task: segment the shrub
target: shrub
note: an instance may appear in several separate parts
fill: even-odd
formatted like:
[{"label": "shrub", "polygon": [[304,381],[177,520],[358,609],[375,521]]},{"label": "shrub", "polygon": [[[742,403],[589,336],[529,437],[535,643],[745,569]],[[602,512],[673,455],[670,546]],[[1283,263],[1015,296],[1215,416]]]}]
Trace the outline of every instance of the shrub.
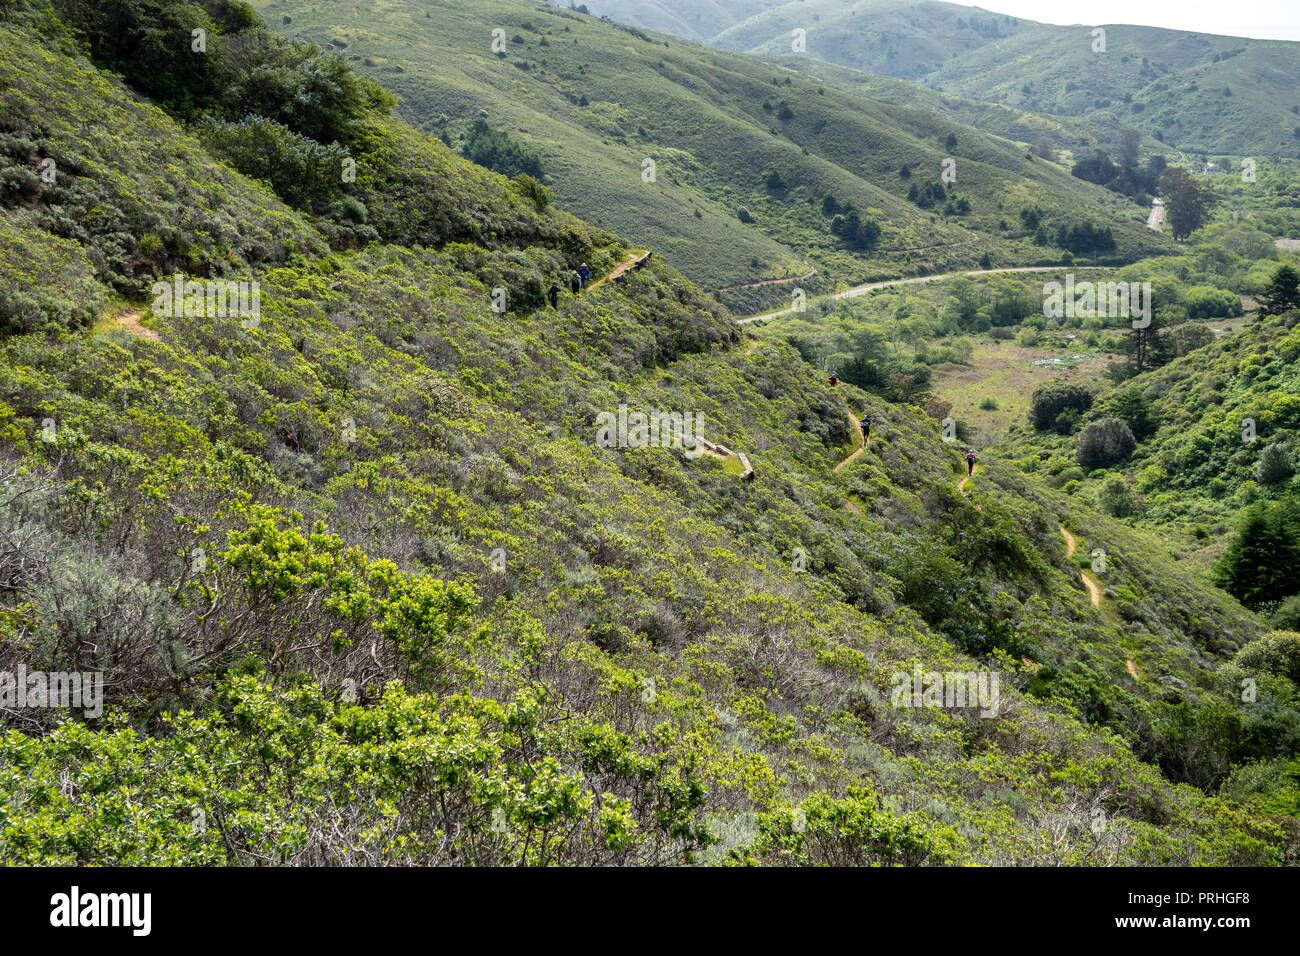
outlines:
[{"label": "shrub", "polygon": [[1293,467],[1289,450],[1286,446],[1278,443],[1272,443],[1264,448],[1256,465],[1255,472],[1257,481],[1262,484],[1275,484],[1290,478],[1293,473]]},{"label": "shrub", "polygon": [[1076,459],[1086,468],[1092,469],[1108,467],[1128,458],[1136,444],[1132,431],[1124,420],[1117,418],[1108,418],[1087,425],[1076,439]]},{"label": "shrub", "polygon": [[733,852],[732,862],[806,866],[867,866],[885,864],[917,865],[928,862],[941,864],[948,857],[942,844],[929,836],[921,824],[921,818],[912,815],[896,816],[878,807],[878,797],[861,788],[850,788],[847,797],[838,800],[826,794],[814,795],[798,808],[785,807],[759,816],[759,834],[752,844]]},{"label": "shrub", "polygon": [[250,114],[236,123],[207,118],[200,127],[200,134],[210,149],[245,175],[268,181],[275,192],[287,203],[299,209],[315,212],[342,190],[341,171],[350,154],[338,144],[326,146],[295,132],[286,125],[264,117]]},{"label": "shrub", "polygon": [[1234,537],[1213,572],[1214,581],[1246,604],[1252,606],[1283,600],[1300,591],[1294,569],[1300,562],[1300,506],[1293,498],[1276,502],[1258,502],[1251,506],[1243,516]]},{"label": "shrub", "polygon": [[540,180],[545,174],[545,166],[540,153],[529,149],[515,141],[505,132],[492,129],[483,118],[479,117],[469,129],[459,151],[469,160],[508,177],[527,175]]},{"label": "shrub", "polygon": [[1188,290],[1186,298],[1187,315],[1190,319],[1213,318],[1225,318],[1237,316],[1243,313],[1240,296],[1232,291],[1208,286],[1195,286]]},{"label": "shrub", "polygon": [[[1286,630],[1276,630],[1242,647],[1233,658],[1233,662],[1247,671],[1262,671],[1300,684],[1300,633],[1295,633],[1293,627]],[[1300,624],[1300,594],[1283,603],[1276,616],[1286,617],[1295,624]]]},{"label": "shrub", "polygon": [[[1270,620],[1274,627],[1290,631],[1300,631],[1300,594],[1296,594],[1282,601],[1273,614]],[[1300,684],[1300,673],[1292,679]]]},{"label": "shrub", "polygon": [[1080,419],[1080,413],[1075,409],[1071,408],[1067,408],[1059,414],[1053,424],[1053,428],[1058,434],[1065,435],[1072,434],[1078,426]]},{"label": "shrub", "polygon": [[521,195],[533,203],[537,209],[544,210],[551,204],[552,198],[551,191],[538,180],[530,175],[525,174],[514,178],[512,182]]},{"label": "shrub", "polygon": [[1093,403],[1093,393],[1084,386],[1059,383],[1052,383],[1038,388],[1032,393],[1029,419],[1036,429],[1043,430],[1053,426],[1061,412],[1068,408],[1082,413],[1087,411]]},{"label": "shrub", "polygon": [[1099,412],[1107,417],[1117,417],[1123,419],[1131,430],[1135,439],[1140,441],[1155,431],[1156,424],[1152,416],[1151,403],[1143,394],[1141,390],[1136,388],[1128,388],[1110,395],[1099,407]]},{"label": "shrub", "polygon": [[1132,514],[1135,509],[1134,500],[1128,488],[1120,477],[1112,475],[1103,486],[1098,495],[1098,504],[1106,513],[1116,517],[1126,517]]}]

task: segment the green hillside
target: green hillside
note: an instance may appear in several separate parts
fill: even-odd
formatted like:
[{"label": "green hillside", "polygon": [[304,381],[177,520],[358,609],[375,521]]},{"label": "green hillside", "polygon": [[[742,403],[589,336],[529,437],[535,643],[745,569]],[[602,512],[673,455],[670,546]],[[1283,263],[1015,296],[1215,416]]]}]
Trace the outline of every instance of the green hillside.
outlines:
[{"label": "green hillside", "polygon": [[[800,278],[799,286],[813,292],[877,278],[974,266],[986,257],[1000,265],[1057,261],[1061,250],[1031,244],[1017,217],[1020,207],[1039,206],[1052,225],[1092,220],[1113,228],[1120,261],[1173,249],[1165,238],[1146,230],[1144,211],[1029,154],[1025,145],[977,131],[960,114],[885,102],[748,57],[726,55],[539,3],[493,0],[473,4],[396,0],[329,7],[296,0],[257,4],[285,34],[337,47],[356,67],[399,93],[399,115],[460,148],[478,118],[540,155],[547,182],[566,209],[657,251],[741,313],[788,303],[794,281],[755,287],[753,283]],[[838,208],[823,204],[828,195],[880,231],[853,237],[832,232]],[[942,191],[939,200],[909,201],[908,196],[927,185]],[[952,157],[956,181],[942,190],[943,162]],[[504,51],[493,55],[492,30],[504,30]],[[654,161],[655,182],[644,181],[645,162]]]},{"label": "green hillside", "polygon": [[[672,4],[677,16],[665,18],[658,0],[596,0],[586,5],[595,13],[669,32],[726,50],[770,56],[790,54],[793,29],[806,30],[808,57],[879,74],[912,80],[952,94],[1021,109],[1070,116],[1103,115],[1184,150],[1228,155],[1295,156],[1300,148],[1296,77],[1300,70],[1300,44],[1116,24],[1049,25],[989,12],[977,7],[903,0],[799,0],[782,4],[754,0],[720,7],[708,2]],[[1106,52],[1094,52],[1094,28],[1105,29]]]},{"label": "green hillside", "polygon": [[[0,860],[6,864],[369,865],[1281,864],[1296,860],[1296,674],[1285,665],[1294,641],[1183,566],[1160,539],[995,460],[964,482],[958,453],[924,409],[844,384],[834,387],[790,345],[754,339],[664,255],[584,293],[545,300],[550,281],[589,261],[598,280],[636,257],[622,240],[564,212],[533,177],[494,175],[389,114],[392,101],[326,50],[277,41],[241,3],[25,1],[0,22],[0,89],[5,105],[0,263],[22,294],[0,302],[0,671],[103,673],[103,715],[42,707],[0,711]],[[601,445],[601,421],[621,408],[703,416],[704,437],[748,457],[750,480],[689,443]],[[258,282],[260,310],[230,316],[195,294],[164,306],[175,273],[183,281]],[[999,692],[976,706],[910,693],[931,675],[970,675]],[[1077,562],[1097,547],[1108,551],[1114,600],[1093,605]],[[977,168],[999,169],[992,139],[974,144]],[[207,34],[205,59],[188,58],[194,28]],[[870,442],[863,448],[855,418],[874,418]],[[55,159],[53,181],[23,175]]]}]

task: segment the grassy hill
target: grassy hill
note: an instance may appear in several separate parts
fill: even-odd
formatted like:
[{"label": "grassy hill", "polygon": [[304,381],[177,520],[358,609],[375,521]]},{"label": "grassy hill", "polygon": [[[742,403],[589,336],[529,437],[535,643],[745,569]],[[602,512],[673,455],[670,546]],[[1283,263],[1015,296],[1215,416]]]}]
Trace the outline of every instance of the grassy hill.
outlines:
[{"label": "grassy hill", "polygon": [[[807,30],[807,56],[870,72],[912,80],[945,92],[1025,110],[1072,116],[1103,113],[1183,150],[1220,154],[1295,157],[1300,147],[1295,132],[1300,125],[1295,77],[1300,69],[1300,44],[1116,24],[1049,25],[952,4],[895,0],[803,0],[783,4],[756,2],[721,7],[708,3],[675,4],[676,17],[666,18],[657,0],[595,0],[587,6],[596,13],[674,33],[727,50],[765,55],[789,55],[792,29]],[[1093,28],[1106,30],[1106,52],[1093,53]],[[710,35],[706,32],[722,22],[725,28]]]},{"label": "grassy hill", "polygon": [[[799,277],[810,292],[876,278],[978,264],[986,255],[1000,265],[1051,261],[1060,251],[1030,244],[1017,219],[1019,208],[1038,205],[1052,224],[1092,219],[1113,227],[1121,260],[1173,249],[1165,239],[1145,229],[1142,210],[1028,153],[1024,145],[974,130],[955,109],[942,113],[886,101],[747,57],[728,55],[534,2],[491,0],[470,5],[413,0],[334,7],[284,0],[257,4],[285,34],[335,46],[360,70],[389,86],[400,95],[399,113],[410,122],[459,146],[478,117],[540,154],[558,201],[584,218],[661,252],[667,260],[743,313],[788,302],[793,282],[754,287],[754,283]],[[880,235],[860,250],[831,232],[834,216],[822,207],[827,194],[879,224]],[[943,199],[926,209],[908,200],[909,191],[940,182],[946,158],[955,159],[956,181]],[[504,53],[493,55],[491,30],[504,29]],[[643,179],[646,160],[655,162],[655,183]],[[964,196],[969,212],[944,211]]]},{"label": "grassy hill", "polygon": [[[788,345],[750,340],[727,312],[659,256],[621,282],[547,304],[546,283],[586,259],[604,276],[629,246],[557,208],[533,182],[486,172],[386,112],[389,101],[321,50],[276,42],[241,5],[132,2],[128,16],[103,25],[98,4],[28,0],[0,28],[6,131],[3,261],[28,298],[4,303],[0,375],[0,668],[104,673],[104,715],[5,709],[0,737],[0,859],[7,863],[228,865],[459,864],[1281,863],[1294,860],[1294,680],[1272,659],[1263,621],[1183,568],[1159,541],[995,461],[959,491],[959,458],[923,409],[827,382]],[[755,477],[743,482],[718,459],[672,447],[602,447],[598,423],[620,407],[703,414],[707,438],[748,454]],[[258,281],[261,307],[255,318],[162,308],[150,279]],[[986,711],[898,694],[926,672],[998,676],[1001,694]],[[158,246],[131,203],[205,177],[201,216],[179,203]],[[1060,529],[1112,554],[1114,603],[1093,606]],[[60,163],[55,182],[23,178],[24,159],[160,149],[172,160]],[[191,74],[159,64],[204,22],[211,55]],[[317,140],[319,111],[294,112],[312,97],[331,106],[342,140]],[[849,414],[876,419],[867,450],[837,471],[861,442]],[[57,121],[59,114],[118,118],[103,129]],[[1257,680],[1265,707],[1239,699],[1241,675]],[[151,48],[130,42],[142,21],[163,41]],[[354,161],[356,178],[334,177],[333,159]],[[93,325],[94,289],[114,306]],[[261,78],[254,95],[222,71]],[[237,222],[223,249],[208,230]],[[64,287],[53,263],[88,289]]]}]

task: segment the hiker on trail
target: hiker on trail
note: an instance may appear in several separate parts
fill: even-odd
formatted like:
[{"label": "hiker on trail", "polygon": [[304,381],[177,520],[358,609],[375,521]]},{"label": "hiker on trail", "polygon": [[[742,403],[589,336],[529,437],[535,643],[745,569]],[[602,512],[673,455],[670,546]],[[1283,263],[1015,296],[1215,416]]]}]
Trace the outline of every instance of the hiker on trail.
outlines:
[{"label": "hiker on trail", "polygon": [[965,459],[968,465],[968,477],[973,475],[973,469],[977,459],[976,454],[973,449],[969,449],[965,457]]},{"label": "hiker on trail", "polygon": [[837,386],[838,382],[838,379],[836,375],[832,373],[829,378],[829,385],[833,387]]},{"label": "hiker on trail", "polygon": [[869,440],[871,427],[872,423],[872,419],[868,417],[864,417],[860,422],[863,434],[864,443]]},{"label": "hiker on trail", "polygon": [[553,309],[558,309],[558,299],[561,290],[557,283],[553,281],[551,286],[547,294]]},{"label": "hiker on trail", "polygon": [[580,293],[582,286],[582,282],[580,276],[576,271],[572,271],[569,280],[570,289],[572,294],[576,296]]},{"label": "hiker on trail", "polygon": [[583,262],[578,270],[578,274],[583,288],[587,286],[590,280],[590,270],[587,263]]}]

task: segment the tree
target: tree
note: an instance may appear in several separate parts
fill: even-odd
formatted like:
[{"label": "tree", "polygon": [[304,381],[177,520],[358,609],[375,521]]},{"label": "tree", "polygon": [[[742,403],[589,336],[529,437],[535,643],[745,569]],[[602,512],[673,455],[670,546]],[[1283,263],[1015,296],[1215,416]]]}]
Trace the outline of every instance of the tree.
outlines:
[{"label": "tree", "polygon": [[875,247],[881,234],[881,228],[876,220],[869,217],[864,220],[851,204],[842,207],[843,212],[832,219],[831,232],[845,242],[852,250],[869,250]]},{"label": "tree", "polygon": [[1054,426],[1061,413],[1067,409],[1073,409],[1080,413],[1088,410],[1093,402],[1093,393],[1087,388],[1080,385],[1067,384],[1058,382],[1039,387],[1032,392],[1029,419],[1036,429],[1043,430]]},{"label": "tree", "polygon": [[1275,484],[1290,478],[1293,473],[1293,466],[1289,450],[1285,445],[1278,443],[1271,443],[1263,449],[1256,464],[1256,478],[1262,484]]},{"label": "tree", "polygon": [[1079,161],[1072,167],[1071,172],[1073,176],[1103,186],[1111,182],[1121,170],[1110,159],[1107,153],[1099,150],[1094,156]]},{"label": "tree", "polygon": [[1189,319],[1214,318],[1229,318],[1242,314],[1241,296],[1229,290],[1216,288],[1211,286],[1202,285],[1193,287],[1187,291],[1186,298],[1187,315]]},{"label": "tree", "polygon": [[1033,150],[1034,154],[1041,158],[1051,161],[1055,161],[1055,150],[1051,141],[1045,137],[1041,137],[1034,146]]},{"label": "tree", "polygon": [[1143,327],[1133,328],[1124,341],[1124,349],[1129,357],[1132,374],[1138,374],[1150,368],[1162,366],[1170,360],[1174,351],[1170,335],[1164,331],[1164,321],[1159,311],[1153,311],[1149,322]]},{"label": "tree", "polygon": [[1293,498],[1275,502],[1262,502],[1250,508],[1243,517],[1236,534],[1214,570],[1214,582],[1250,606],[1283,599],[1300,590],[1294,570],[1300,560],[1300,507]]},{"label": "tree", "polygon": [[460,151],[469,160],[508,177],[527,175],[539,180],[545,175],[544,163],[540,153],[530,150],[515,141],[503,131],[492,129],[483,118],[479,116],[468,130]]},{"label": "tree", "polygon": [[1098,503],[1102,510],[1114,517],[1127,517],[1133,513],[1135,506],[1131,492],[1120,476],[1112,476],[1104,484],[1098,495]]},{"label": "tree", "polygon": [[1266,289],[1256,297],[1259,305],[1255,312],[1260,316],[1268,314],[1278,315],[1300,306],[1300,273],[1294,266],[1284,263],[1276,269]]},{"label": "tree", "polygon": [[1184,238],[1204,225],[1210,213],[1219,200],[1213,191],[1197,182],[1187,171],[1179,167],[1169,167],[1159,180],[1159,188],[1164,197],[1166,213],[1175,240]]},{"label": "tree", "polygon": [[1127,423],[1137,441],[1143,440],[1156,430],[1156,424],[1152,416],[1151,404],[1139,388],[1128,388],[1110,395],[1099,407],[1099,413],[1111,417],[1121,418]]},{"label": "tree", "polygon": [[1126,127],[1119,132],[1119,156],[1120,164],[1127,169],[1137,165],[1141,134],[1134,128]]},{"label": "tree", "polygon": [[1107,467],[1127,459],[1137,444],[1130,426],[1122,419],[1113,417],[1091,423],[1082,430],[1076,440],[1076,460],[1084,467],[1090,469]]},{"label": "tree", "polygon": [[1195,324],[1188,324],[1173,330],[1170,334],[1174,355],[1180,357],[1190,352],[1207,345],[1215,340],[1215,335],[1210,329],[1203,325]]},{"label": "tree", "polygon": [[1091,222],[1084,222],[1068,226],[1059,226],[1057,236],[1056,245],[1077,255],[1091,255],[1096,257],[1105,252],[1113,251],[1117,246],[1110,228],[1096,225]]}]

